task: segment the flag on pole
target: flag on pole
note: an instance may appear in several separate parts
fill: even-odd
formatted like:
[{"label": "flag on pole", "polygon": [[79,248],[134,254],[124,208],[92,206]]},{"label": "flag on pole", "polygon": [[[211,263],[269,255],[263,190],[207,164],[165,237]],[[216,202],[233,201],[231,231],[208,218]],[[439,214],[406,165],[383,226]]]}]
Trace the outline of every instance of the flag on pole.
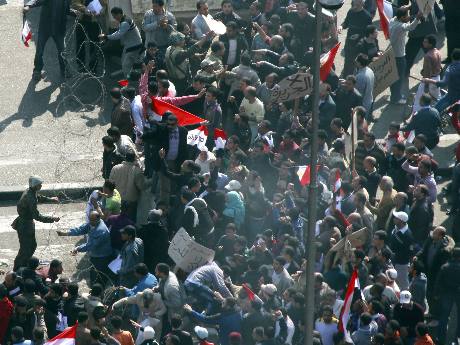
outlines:
[{"label": "flag on pole", "polygon": [[305,186],[309,184],[310,182],[310,165],[306,165],[308,166],[300,166],[297,171],[297,175],[298,175],[301,186]]},{"label": "flag on pole", "polygon": [[[310,184],[310,165],[306,165],[308,166],[299,166],[297,172],[301,186],[305,186],[309,184]],[[320,166],[319,163],[316,167],[316,168],[317,173],[320,167]]]},{"label": "flag on pole", "polygon": [[31,40],[32,36],[32,31],[31,31],[29,23],[27,19],[24,20],[22,31],[21,34],[22,41],[25,47],[29,47],[29,41]]},{"label": "flag on pole", "polygon": [[386,39],[389,39],[390,35],[389,30],[389,22],[392,17],[393,17],[393,10],[391,2],[390,2],[386,0],[377,0],[377,7],[379,15],[380,21],[380,26],[383,32]]},{"label": "flag on pole", "polygon": [[333,192],[336,193],[340,190],[341,186],[341,182],[342,182],[341,178],[340,171],[339,169],[336,169],[334,183],[333,188]]},{"label": "flag on pole", "polygon": [[46,342],[45,345],[75,345],[75,342],[77,325],[76,323],[74,326],[67,328],[61,333]]},{"label": "flag on pole", "polygon": [[355,268],[350,278],[346,292],[346,294],[344,299],[344,303],[342,307],[339,319],[339,331],[343,332],[345,336],[345,341],[352,343],[351,336],[347,328],[348,321],[350,316],[350,311],[355,291],[356,288],[361,292],[360,286],[359,282],[357,269]]},{"label": "flag on pole", "polygon": [[324,82],[326,80],[330,73],[332,69],[336,55],[340,46],[340,42],[339,42],[327,53],[322,56],[320,60],[320,80]]},{"label": "flag on pole", "polygon": [[178,124],[181,126],[193,125],[198,124],[204,121],[203,119],[178,107],[152,96],[151,98],[152,102],[151,106],[153,111],[160,116],[163,116],[165,112],[169,111],[173,113],[178,119]]}]

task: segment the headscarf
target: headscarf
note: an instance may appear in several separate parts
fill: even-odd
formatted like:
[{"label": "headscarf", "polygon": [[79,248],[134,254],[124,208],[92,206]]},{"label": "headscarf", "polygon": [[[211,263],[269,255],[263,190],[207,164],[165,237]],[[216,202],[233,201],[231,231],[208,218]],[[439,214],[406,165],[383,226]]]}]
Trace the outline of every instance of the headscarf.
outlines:
[{"label": "headscarf", "polygon": [[234,219],[234,223],[239,228],[244,221],[245,215],[245,209],[244,204],[238,192],[232,191],[227,193],[227,199],[223,213],[225,215]]}]

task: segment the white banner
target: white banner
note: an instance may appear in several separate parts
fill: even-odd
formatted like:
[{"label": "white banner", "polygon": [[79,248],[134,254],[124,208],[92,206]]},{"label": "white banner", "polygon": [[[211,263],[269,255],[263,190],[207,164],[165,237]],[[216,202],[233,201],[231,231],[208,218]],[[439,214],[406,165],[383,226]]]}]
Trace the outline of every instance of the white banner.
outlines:
[{"label": "white banner", "polygon": [[187,144],[192,146],[196,146],[200,150],[204,148],[207,140],[208,135],[208,131],[206,127],[205,126],[201,126],[193,130],[188,131],[187,140]]},{"label": "white banner", "polygon": [[212,250],[199,244],[193,240],[184,228],[180,228],[172,240],[168,249],[168,254],[178,267],[186,272],[190,272],[203,265],[214,260],[215,252]]}]

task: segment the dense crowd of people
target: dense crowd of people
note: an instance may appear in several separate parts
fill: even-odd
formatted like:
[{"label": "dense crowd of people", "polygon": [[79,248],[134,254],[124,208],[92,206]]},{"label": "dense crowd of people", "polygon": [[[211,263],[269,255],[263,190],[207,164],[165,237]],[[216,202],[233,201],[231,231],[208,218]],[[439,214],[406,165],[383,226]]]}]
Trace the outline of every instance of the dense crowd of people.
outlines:
[{"label": "dense crowd of people", "polygon": [[[460,233],[459,202],[460,164],[454,166],[449,193],[454,224],[450,230],[434,222],[433,208],[438,196],[436,173],[440,167],[432,151],[438,144],[446,117],[460,134],[459,106],[460,92],[460,46],[455,21],[460,19],[460,7],[452,0],[442,0],[425,17],[414,0],[393,2],[393,17],[389,22],[389,43],[394,52],[399,78],[391,87],[390,102],[399,107],[408,101],[407,82],[418,52],[423,49],[423,70],[410,118],[401,123],[393,119],[384,138],[377,138],[372,131],[375,76],[368,64],[382,56],[379,27],[372,24],[377,8],[376,1],[353,0],[342,24],[333,12],[323,11],[321,50],[326,54],[338,41],[338,32],[348,30],[343,45],[344,64],[331,70],[319,89],[319,131],[312,132],[311,116],[313,103],[311,95],[284,102],[273,101],[272,94],[280,89],[279,81],[313,64],[315,5],[313,1],[255,0],[222,0],[221,11],[212,16],[205,0],[196,2],[197,13],[191,23],[177,20],[163,0],[152,0],[152,9],[146,12],[141,28],[117,6],[110,13],[120,25],[115,32],[98,36],[103,41],[122,41],[122,69],[127,81],[109,92],[113,103],[110,127],[101,142],[103,187],[89,195],[85,223],[73,229],[56,231],[59,236],[85,236],[70,254],[85,253],[91,264],[88,293],[81,293],[79,283],[71,281],[58,258],[43,267],[36,256],[35,222],[60,222],[60,217],[41,215],[36,203],[60,201],[39,194],[43,181],[34,175],[18,204],[18,216],[11,226],[17,230],[20,246],[12,271],[6,273],[0,288],[0,343],[18,345],[43,344],[67,327],[77,324],[76,344],[149,345],[213,345],[297,345],[312,337],[315,344],[400,344],[411,345],[446,344],[449,317],[454,303],[460,312]],[[44,5],[39,30],[52,30],[39,37],[34,79],[41,79],[43,40],[66,27],[61,21],[45,21],[71,9],[90,35],[96,19],[83,0],[35,2],[28,7]],[[315,230],[316,270],[314,281],[306,280],[306,232],[311,142],[315,135],[319,141],[318,175],[317,226]],[[199,244],[215,251],[214,259],[187,272],[168,255],[170,242],[181,227]],[[315,286],[315,334],[305,334],[305,284]],[[346,292],[351,273],[357,272],[360,290],[355,290],[347,324],[340,324]],[[439,22],[445,22],[448,55],[443,57],[439,49]],[[190,146],[189,131],[206,127],[204,142]],[[185,127],[183,110],[202,118],[201,122]],[[154,208],[144,206],[144,193],[154,198]],[[159,100],[170,109],[159,113],[155,105]],[[457,313],[456,334],[460,336],[460,318]],[[351,137],[356,126],[357,143]],[[460,148],[455,155],[460,162]]]}]

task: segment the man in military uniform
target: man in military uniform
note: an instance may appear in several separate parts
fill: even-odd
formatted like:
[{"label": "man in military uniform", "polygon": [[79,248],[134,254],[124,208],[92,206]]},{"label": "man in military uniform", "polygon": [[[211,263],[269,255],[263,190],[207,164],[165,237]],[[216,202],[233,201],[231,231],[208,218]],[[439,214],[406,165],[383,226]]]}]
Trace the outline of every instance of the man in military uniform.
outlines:
[{"label": "man in military uniform", "polygon": [[37,246],[35,235],[35,224],[34,220],[45,223],[49,223],[58,222],[61,218],[52,216],[45,216],[40,213],[37,208],[38,202],[59,202],[59,198],[55,197],[49,198],[38,194],[38,192],[42,187],[43,180],[36,176],[31,176],[29,179],[29,187],[22,195],[17,205],[18,216],[13,222],[12,227],[17,231],[20,245],[19,251],[14,262],[14,271],[21,267],[26,265],[28,261],[33,255]]}]

